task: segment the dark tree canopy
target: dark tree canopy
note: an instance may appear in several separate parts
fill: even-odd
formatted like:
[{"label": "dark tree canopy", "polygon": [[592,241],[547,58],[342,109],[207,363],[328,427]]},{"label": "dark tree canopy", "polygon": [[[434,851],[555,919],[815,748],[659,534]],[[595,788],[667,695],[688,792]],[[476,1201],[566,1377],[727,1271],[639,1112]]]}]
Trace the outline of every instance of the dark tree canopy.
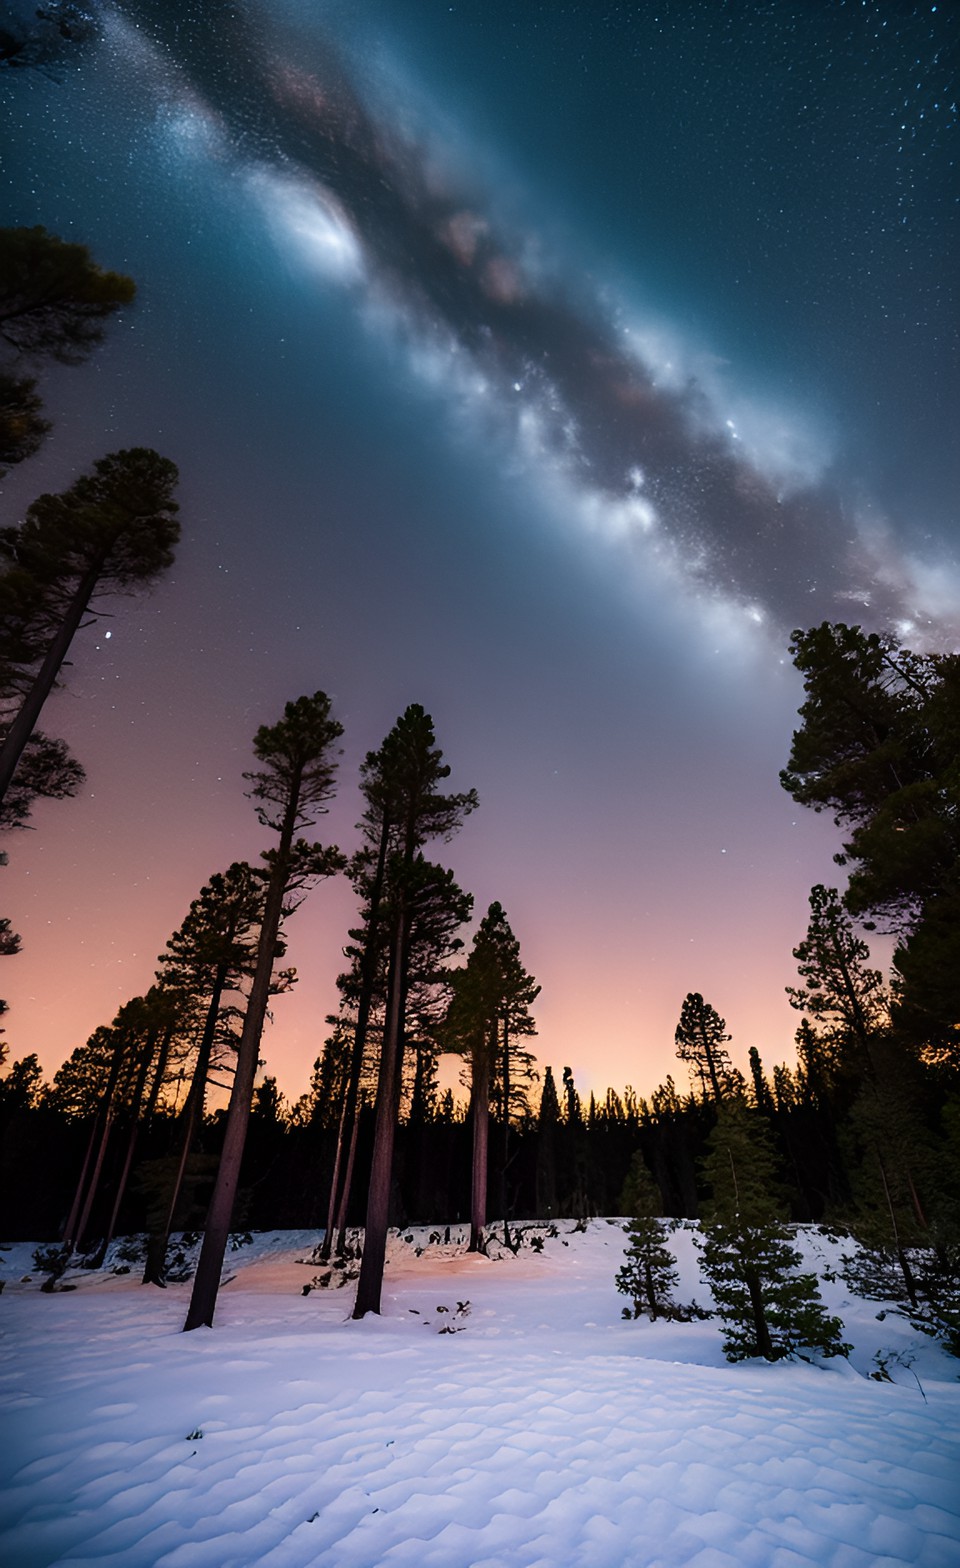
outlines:
[{"label": "dark tree canopy", "polygon": [[63,241],[41,227],[0,229],[0,341],[10,353],[34,360],[53,360],[65,364],[79,364],[102,339],[106,322],[114,312],[133,301],[137,289],[130,277],[100,268],[85,245]]},{"label": "dark tree canopy", "polygon": [[790,1004],[825,1025],[830,1036],[842,1046],[852,1047],[864,1064],[869,1062],[872,1041],[887,1028],[889,1020],[887,997],[881,973],[869,967],[869,947],[855,932],[837,891],[817,884],[810,892],[811,917],[806,937],[794,951],[803,987],[787,987]]},{"label": "dark tree canopy", "polygon": [[[0,479],[9,468],[35,454],[50,429],[34,376],[23,372],[23,362],[80,364],[101,341],[108,317],[135,298],[135,286],[129,277],[99,268],[84,245],[68,243],[40,228],[0,228]],[[18,38],[0,26],[0,63],[33,63],[38,42],[62,36],[51,20],[54,10],[60,13],[61,26],[70,29],[65,13],[80,10],[73,6],[49,6],[38,11],[33,35],[25,29]]]},{"label": "dark tree canopy", "polygon": [[84,768],[70,753],[65,742],[36,730],[30,736],[22,753],[12,782],[0,804],[0,831],[26,827],[33,805],[37,799],[62,799],[74,796],[85,780]]},{"label": "dark tree canopy", "polygon": [[95,568],[96,576],[91,595],[127,591],[147,584],[172,564],[180,530],[173,493],[178,479],[177,465],[148,448],[131,448],[112,453],[96,461],[91,473],[80,476],[65,492],[41,495],[29,506],[23,525],[0,530],[0,559],[28,573],[44,590],[48,605],[71,593],[75,584]]},{"label": "dark tree canopy", "polygon": [[6,475],[10,468],[34,454],[51,428],[50,423],[42,415],[43,405],[33,377],[16,375],[0,368],[0,480]]},{"label": "dark tree canopy", "polygon": [[691,1065],[692,1071],[699,1080],[704,1098],[711,1096],[719,1102],[729,1084],[732,1068],[726,1046],[731,1037],[726,1032],[726,1023],[700,993],[688,993],[682,1005],[681,1015],[675,1033],[677,1056]]},{"label": "dark tree canopy", "polygon": [[920,1041],[942,1046],[955,1039],[960,1010],[960,654],[914,654],[890,636],[865,633],[860,627],[826,623],[807,632],[794,632],[791,649],[807,692],[781,784],[799,803],[830,812],[848,834],[838,863],[852,867],[844,903],[854,917],[870,916],[898,933],[900,942],[894,961],[900,976],[898,999],[901,1020]]},{"label": "dark tree canopy", "polygon": [[[98,614],[97,599],[107,593],[130,592],[148,584],[172,563],[180,530],[173,493],[178,477],[176,466],[150,449],[134,448],[103,457],[65,492],[40,496],[29,508],[22,526],[0,529],[0,721],[4,735],[0,751],[0,802],[5,798],[36,728],[42,708],[57,680],[75,634],[87,616]],[[60,754],[58,783],[55,758],[48,752],[50,786],[36,792],[57,795],[71,792],[67,754]]]}]

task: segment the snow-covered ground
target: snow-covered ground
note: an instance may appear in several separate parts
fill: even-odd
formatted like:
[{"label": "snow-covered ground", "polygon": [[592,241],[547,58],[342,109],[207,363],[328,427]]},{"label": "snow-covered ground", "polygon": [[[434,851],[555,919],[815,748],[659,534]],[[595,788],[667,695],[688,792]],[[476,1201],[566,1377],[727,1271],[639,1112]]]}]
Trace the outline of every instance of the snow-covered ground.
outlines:
[{"label": "snow-covered ground", "polygon": [[[190,1286],[140,1287],[137,1274],[70,1274],[74,1292],[42,1296],[28,1246],[1,1251],[0,1561],[11,1568],[114,1563],[119,1568],[314,1568],[533,1568],[675,1568],[873,1568],[906,1563],[942,1568],[960,1565],[960,1365],[877,1304],[852,1300],[838,1280],[823,1291],[856,1347],[849,1362],[727,1365],[715,1322],[664,1324],[623,1320],[614,1278],[624,1246],[620,1227],[602,1219],[577,1232],[567,1220],[542,1249],[490,1259],[468,1256],[418,1230],[391,1241],[382,1317],[349,1322],[353,1288],[302,1290],[318,1271],[305,1263],[316,1234],[272,1233],[231,1254],[213,1330],[180,1333]],[[706,1302],[688,1229],[673,1237],[683,1271],[682,1297]],[[810,1233],[804,1245],[834,1263],[833,1243]],[[873,1381],[879,1356],[895,1381]]]}]

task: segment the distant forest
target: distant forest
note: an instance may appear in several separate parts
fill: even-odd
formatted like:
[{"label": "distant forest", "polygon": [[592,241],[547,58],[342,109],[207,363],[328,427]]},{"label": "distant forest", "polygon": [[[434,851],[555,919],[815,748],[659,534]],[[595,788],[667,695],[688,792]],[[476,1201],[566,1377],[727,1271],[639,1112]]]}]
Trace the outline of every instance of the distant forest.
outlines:
[{"label": "distant forest", "polygon": [[[349,856],[308,836],[335,792],[341,728],[322,690],[296,698],[254,736],[247,792],[272,844],[257,860],[224,867],[198,893],[158,959],[155,984],[80,1045],[46,1085],[35,1056],[8,1063],[0,1082],[0,1233],[45,1242],[46,1288],[54,1289],[72,1259],[100,1268],[114,1235],[141,1233],[145,1284],[177,1277],[183,1230],[204,1234],[186,1327],[211,1323],[230,1234],[248,1228],[322,1229],[320,1261],[357,1267],[356,1317],[379,1309],[388,1226],[469,1222],[471,1249],[486,1249],[494,1217],[504,1246],[520,1245],[518,1222],[625,1212],[695,1217],[720,1204],[718,1185],[730,1167],[732,1214],[743,1208],[746,1169],[755,1165],[784,1219],[834,1223],[856,1236],[868,1266],[909,1308],[960,1327],[960,654],[912,653],[892,637],[830,622],[793,635],[790,650],[806,691],[782,784],[797,802],[831,814],[843,830],[846,889],[812,888],[807,936],[796,950],[797,1065],[767,1067],[752,1050],[746,1075],[732,1065],[725,1022],[702,994],[689,992],[676,1025],[676,1049],[690,1086],[667,1081],[645,1099],[628,1089],[584,1102],[568,1069],[536,1071],[530,1048],[538,988],[501,904],[493,903],[468,936],[474,901],[433,854],[479,805],[474,791],[446,792],[449,771],[425,709],[412,703],[361,768],[360,846]],[[178,540],[175,465],[148,448],[109,453],[61,494],[38,496],[19,525],[0,528],[0,826],[11,832],[26,826],[36,798],[68,799],[83,782],[82,764],[38,726],[49,693],[63,680],[71,644],[116,592],[134,593],[170,567]],[[46,361],[80,364],[100,340],[108,317],[134,298],[133,281],[101,270],[85,251],[37,228],[0,231],[0,464],[9,467],[38,451],[49,430],[33,370]],[[295,979],[283,965],[286,926],[317,882],[345,874],[357,895],[335,1015],[306,1096],[288,1107],[270,1077],[256,1084],[266,1009]],[[892,978],[874,971],[859,927],[896,935]],[[436,1088],[441,1054],[461,1058],[468,1105]],[[20,938],[0,921],[0,956],[15,956]],[[210,1085],[230,1091],[227,1109],[210,1112]],[[725,1155],[714,1134],[737,1124]]]}]

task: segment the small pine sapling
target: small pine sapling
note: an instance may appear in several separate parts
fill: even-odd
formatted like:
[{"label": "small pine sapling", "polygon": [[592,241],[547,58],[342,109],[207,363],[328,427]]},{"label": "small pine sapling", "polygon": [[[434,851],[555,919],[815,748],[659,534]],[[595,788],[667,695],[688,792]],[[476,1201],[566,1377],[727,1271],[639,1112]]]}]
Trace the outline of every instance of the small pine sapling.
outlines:
[{"label": "small pine sapling", "polygon": [[623,1316],[636,1318],[645,1312],[653,1322],[659,1317],[673,1317],[677,1310],[672,1295],[680,1282],[673,1255],[665,1244],[665,1228],[658,1215],[661,1204],[659,1191],[644,1162],[642,1154],[638,1152],[634,1157],[624,1190],[624,1207],[633,1216],[624,1228],[629,1240],[626,1250],[626,1261],[616,1276],[617,1290],[633,1299],[633,1312],[625,1306]]}]

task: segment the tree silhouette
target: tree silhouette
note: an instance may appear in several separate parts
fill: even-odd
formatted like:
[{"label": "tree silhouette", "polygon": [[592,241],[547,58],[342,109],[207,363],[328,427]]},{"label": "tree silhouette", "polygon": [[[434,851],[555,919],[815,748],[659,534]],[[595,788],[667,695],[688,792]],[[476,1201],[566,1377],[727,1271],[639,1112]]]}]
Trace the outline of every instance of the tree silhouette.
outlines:
[{"label": "tree silhouette", "polygon": [[852,922],[843,907],[837,890],[815,885],[809,896],[811,916],[806,937],[793,952],[804,987],[787,987],[790,1004],[825,1026],[840,1050],[854,1053],[861,1074],[874,1071],[875,1042],[889,1027],[888,1001],[881,972],[867,967],[870,955],[868,945],[854,933]]},{"label": "tree silhouette", "polygon": [[0,557],[7,565],[0,583],[0,610],[5,611],[4,644],[0,649],[7,686],[0,696],[6,702],[8,718],[0,754],[0,804],[4,800],[75,635],[86,617],[98,617],[100,596],[142,589],[170,565],[179,533],[173,491],[178,476],[175,465],[150,449],[136,448],[108,455],[63,493],[43,495],[31,504],[22,526],[0,530]]},{"label": "tree silhouette", "polygon": [[[487,1200],[489,1160],[489,1112],[496,1078],[498,1082],[503,1137],[502,1168],[507,1168],[510,1117],[517,1085],[515,1071],[519,1040],[536,1032],[529,1009],[541,989],[523,967],[518,943],[500,903],[493,903],[479,926],[465,967],[452,976],[453,995],[446,1023],[446,1035],[468,1059],[470,1076],[470,1119],[472,1135],[470,1251],[482,1250]],[[509,1246],[508,1218],[504,1204],[505,1240]]]},{"label": "tree silhouette", "polygon": [[[51,428],[44,416],[35,376],[23,374],[23,365],[48,361],[77,365],[102,341],[108,317],[133,301],[136,290],[131,278],[99,268],[84,245],[65,242],[39,226],[31,228],[0,228],[0,479],[10,467],[33,455]],[[0,28],[0,63],[33,63],[30,39],[25,33],[16,49],[11,35]]]},{"label": "tree silhouette", "polygon": [[703,1097],[708,1099],[708,1085],[715,1101],[719,1103],[730,1081],[732,1070],[729,1055],[724,1048],[730,1037],[726,1032],[726,1023],[699,993],[688,993],[683,1003],[679,1022],[675,1034],[678,1058],[689,1063],[700,1082]]},{"label": "tree silhouette", "polygon": [[432,721],[419,704],[407,708],[371,762],[362,787],[386,845],[385,877],[389,892],[384,949],[388,966],[384,1028],[377,1084],[374,1137],[363,1254],[353,1317],[361,1317],[368,1311],[379,1312],[387,1232],[394,1143],[400,1097],[411,936],[418,898],[425,884],[421,847],[432,838],[449,839],[477,804],[475,792],[443,794],[438,786],[451,772],[436,745]]},{"label": "tree silhouette", "polygon": [[247,862],[235,862],[223,873],[216,873],[203,888],[159,960],[158,976],[164,986],[195,1008],[201,1008],[203,1020],[196,1049],[190,1087],[178,1119],[178,1149],[165,1195],[162,1215],[152,1227],[142,1282],[163,1285],[165,1256],[189,1156],[203,1119],[206,1089],[226,993],[235,992],[252,975],[256,959],[258,934],[264,911],[264,881]]},{"label": "tree silhouette", "polygon": [[790,652],[804,679],[806,697],[781,783],[797,802],[830,812],[848,834],[839,862],[852,867],[844,904],[854,917],[871,916],[899,935],[894,961],[899,977],[895,1009],[904,1030],[956,1060],[960,1001],[960,788],[956,760],[960,752],[960,653],[916,655],[889,635],[867,634],[859,627],[825,623],[809,632],[794,631]]},{"label": "tree silhouette", "polygon": [[330,700],[322,691],[287,703],[282,718],[272,726],[262,726],[254,736],[253,751],[262,768],[246,775],[260,822],[278,835],[276,847],[263,852],[265,887],[264,910],[258,940],[256,962],[237,1052],[237,1062],[227,1115],[224,1142],[184,1331],[212,1324],[249,1121],[261,1037],[269,997],[282,921],[299,892],[312,883],[343,869],[345,862],[339,850],[295,837],[299,830],[315,823],[333,792],[337,760],[336,744],[343,727],[330,716]]},{"label": "tree silhouette", "polygon": [[108,316],[133,301],[137,287],[128,276],[99,268],[84,245],[63,241],[41,226],[0,229],[0,340],[9,352],[34,359],[51,359],[66,365],[81,363],[102,340]]}]

